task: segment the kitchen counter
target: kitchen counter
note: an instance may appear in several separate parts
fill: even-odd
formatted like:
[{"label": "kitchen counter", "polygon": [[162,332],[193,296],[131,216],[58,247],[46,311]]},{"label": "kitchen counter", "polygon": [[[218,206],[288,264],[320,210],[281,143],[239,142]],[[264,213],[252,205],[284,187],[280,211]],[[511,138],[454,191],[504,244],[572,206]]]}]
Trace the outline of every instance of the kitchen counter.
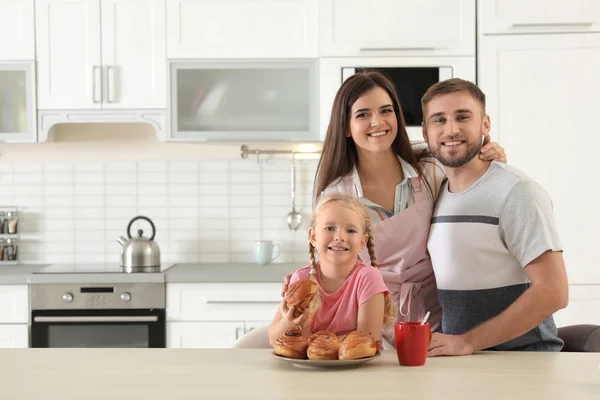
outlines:
[{"label": "kitchen counter", "polygon": [[[116,265],[106,265],[107,271],[102,273],[80,273],[86,270],[102,270],[102,265],[86,264],[79,264],[75,266],[68,264],[63,265],[59,264],[30,265],[22,264],[14,266],[0,266],[0,285],[50,283],[102,283],[155,282],[178,283],[265,283],[282,282],[285,275],[304,265],[298,264],[278,264],[260,265],[248,263],[244,264],[188,264],[180,263],[167,268],[170,264],[165,264],[163,272],[155,273],[109,273]],[[54,269],[62,272],[49,274],[39,273],[43,269]]]},{"label": "kitchen counter", "polygon": [[0,350],[0,388],[4,399],[29,399],[60,400],[81,398],[92,399],[221,399],[249,400],[258,399],[328,399],[412,399],[476,400],[537,399],[551,400],[558,399],[597,400],[600,396],[600,353],[486,352],[464,357],[444,357],[429,359],[424,367],[400,367],[394,351],[383,351],[379,358],[351,369],[309,369],[295,367],[273,357],[268,349],[32,349]]},{"label": "kitchen counter", "polygon": [[299,264],[277,264],[261,265],[249,264],[177,264],[165,271],[165,281],[168,283],[269,283],[282,283],[285,275],[305,265]]},{"label": "kitchen counter", "polygon": [[24,264],[17,265],[0,265],[0,285],[19,285],[28,284],[28,280],[32,273],[39,271],[44,268],[49,266],[49,264],[38,264],[34,265]]}]

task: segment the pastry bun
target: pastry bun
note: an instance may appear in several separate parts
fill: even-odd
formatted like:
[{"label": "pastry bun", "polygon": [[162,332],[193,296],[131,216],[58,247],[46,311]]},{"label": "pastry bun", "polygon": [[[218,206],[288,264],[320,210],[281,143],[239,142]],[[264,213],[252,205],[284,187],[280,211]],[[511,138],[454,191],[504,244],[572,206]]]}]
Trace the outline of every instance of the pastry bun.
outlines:
[{"label": "pastry bun", "polygon": [[335,333],[327,330],[322,330],[315,333],[310,337],[307,352],[308,359],[313,360],[338,360],[338,352],[342,343]]},{"label": "pastry bun", "polygon": [[317,294],[319,289],[317,283],[311,280],[300,280],[289,286],[286,296],[286,303],[288,308],[295,307],[293,317],[296,318],[303,314],[308,307],[313,305],[311,303]]},{"label": "pastry bun", "polygon": [[340,360],[350,360],[374,356],[377,351],[377,344],[374,338],[368,333],[360,331],[352,331],[342,342],[338,354]]},{"label": "pastry bun", "polygon": [[274,347],[274,351],[277,355],[289,358],[300,359],[306,359],[306,352],[308,345],[308,341],[302,334],[302,330],[299,328],[296,329],[288,330],[276,340]]}]

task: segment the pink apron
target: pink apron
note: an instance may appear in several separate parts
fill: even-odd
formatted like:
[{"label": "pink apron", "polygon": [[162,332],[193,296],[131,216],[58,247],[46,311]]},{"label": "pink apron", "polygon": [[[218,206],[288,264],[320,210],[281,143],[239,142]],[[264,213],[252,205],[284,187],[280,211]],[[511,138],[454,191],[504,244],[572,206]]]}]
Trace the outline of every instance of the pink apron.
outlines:
[{"label": "pink apron", "polygon": [[[433,208],[432,202],[422,189],[420,178],[409,178],[414,197],[414,203],[406,209],[374,225],[373,232],[377,263],[398,310],[397,321],[416,321],[422,319],[427,311],[431,312],[429,319],[432,331],[436,330],[440,327],[441,319],[441,308],[438,301],[436,283],[430,257],[427,251],[427,245]],[[366,248],[360,255],[363,260],[370,260]],[[392,330],[391,337],[385,337],[390,343],[394,343]],[[351,177],[345,183],[353,185]]]}]

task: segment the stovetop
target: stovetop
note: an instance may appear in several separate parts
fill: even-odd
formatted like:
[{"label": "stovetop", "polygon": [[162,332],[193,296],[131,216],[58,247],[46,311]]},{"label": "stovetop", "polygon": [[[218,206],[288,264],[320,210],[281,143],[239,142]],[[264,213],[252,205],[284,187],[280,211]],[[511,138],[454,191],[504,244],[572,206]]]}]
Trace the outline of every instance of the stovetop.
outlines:
[{"label": "stovetop", "polygon": [[[92,263],[78,263],[74,264],[54,264],[32,273],[37,275],[48,274],[122,274],[131,273],[126,271],[117,263],[100,263],[96,264]],[[139,272],[130,272],[135,274],[162,273],[175,264],[161,264],[159,268],[153,269],[149,271]]]}]

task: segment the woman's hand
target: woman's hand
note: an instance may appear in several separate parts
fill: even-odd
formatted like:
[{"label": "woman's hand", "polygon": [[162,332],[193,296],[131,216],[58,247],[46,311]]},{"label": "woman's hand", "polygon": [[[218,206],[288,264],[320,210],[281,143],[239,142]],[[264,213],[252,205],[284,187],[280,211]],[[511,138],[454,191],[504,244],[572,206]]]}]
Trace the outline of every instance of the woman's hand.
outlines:
[{"label": "woman's hand", "polygon": [[501,147],[498,143],[494,142],[490,142],[490,137],[489,133],[484,134],[484,140],[482,149],[480,151],[479,158],[484,161],[496,161],[504,163],[508,163],[507,162],[506,154],[503,147]]},{"label": "woman's hand", "polygon": [[287,292],[290,280],[293,274],[293,272],[285,276],[283,286],[282,284],[282,289],[281,296],[284,297]]}]

